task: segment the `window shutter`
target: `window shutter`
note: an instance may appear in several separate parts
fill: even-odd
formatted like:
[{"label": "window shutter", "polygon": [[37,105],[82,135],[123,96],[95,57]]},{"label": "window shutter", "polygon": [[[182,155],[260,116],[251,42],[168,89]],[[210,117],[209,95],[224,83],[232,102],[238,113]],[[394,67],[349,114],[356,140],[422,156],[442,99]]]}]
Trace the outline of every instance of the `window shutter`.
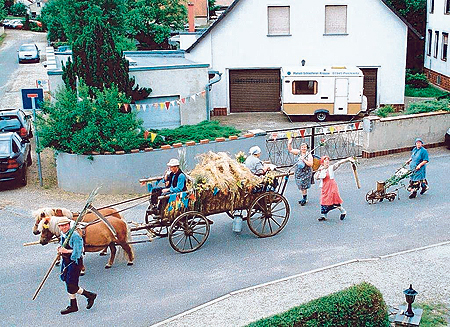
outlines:
[{"label": "window shutter", "polygon": [[331,5],[329,6],[325,6],[325,34],[343,34],[347,33],[347,6],[335,5]]},{"label": "window shutter", "polygon": [[290,6],[272,6],[268,8],[268,35],[290,35]]}]

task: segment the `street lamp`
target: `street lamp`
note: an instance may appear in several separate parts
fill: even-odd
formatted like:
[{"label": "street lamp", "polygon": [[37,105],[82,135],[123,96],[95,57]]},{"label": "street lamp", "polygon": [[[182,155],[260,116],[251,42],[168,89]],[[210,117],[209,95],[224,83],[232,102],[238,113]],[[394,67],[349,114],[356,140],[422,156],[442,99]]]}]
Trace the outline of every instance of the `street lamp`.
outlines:
[{"label": "street lamp", "polygon": [[414,302],[415,298],[415,296],[419,293],[412,288],[412,284],[411,283],[409,289],[404,290],[403,293],[404,293],[406,298],[406,302],[408,303],[408,307],[406,313],[405,311],[405,316],[409,317],[413,317],[414,315],[414,313],[412,309],[412,303]]}]

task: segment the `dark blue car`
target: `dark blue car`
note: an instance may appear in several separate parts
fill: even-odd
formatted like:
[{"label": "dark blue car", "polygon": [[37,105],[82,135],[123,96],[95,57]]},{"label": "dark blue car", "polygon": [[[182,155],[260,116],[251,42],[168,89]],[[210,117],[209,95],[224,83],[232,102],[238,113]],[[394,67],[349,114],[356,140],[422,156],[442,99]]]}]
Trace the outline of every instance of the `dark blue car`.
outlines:
[{"label": "dark blue car", "polygon": [[27,169],[32,163],[30,147],[30,142],[26,139],[22,139],[16,132],[8,132],[4,133],[0,133],[0,182],[13,181],[24,187],[27,183]]}]

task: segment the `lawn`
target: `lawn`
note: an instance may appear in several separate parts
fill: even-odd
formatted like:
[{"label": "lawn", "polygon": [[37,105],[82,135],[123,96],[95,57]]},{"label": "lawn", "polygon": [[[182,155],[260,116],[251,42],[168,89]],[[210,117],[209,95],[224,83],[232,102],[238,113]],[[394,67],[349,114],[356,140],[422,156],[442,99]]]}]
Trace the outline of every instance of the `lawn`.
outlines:
[{"label": "lawn", "polygon": [[412,97],[425,97],[436,98],[443,95],[447,94],[448,92],[443,91],[431,85],[425,88],[414,88],[409,85],[405,85],[405,96]]}]

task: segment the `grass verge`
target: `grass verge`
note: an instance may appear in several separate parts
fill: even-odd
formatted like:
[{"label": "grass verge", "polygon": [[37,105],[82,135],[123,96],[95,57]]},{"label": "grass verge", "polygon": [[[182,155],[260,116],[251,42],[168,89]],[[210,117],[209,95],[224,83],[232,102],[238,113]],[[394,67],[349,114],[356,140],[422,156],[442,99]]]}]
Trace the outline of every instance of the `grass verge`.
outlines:
[{"label": "grass verge", "polygon": [[443,95],[447,94],[448,92],[443,91],[431,85],[425,88],[414,88],[409,85],[405,85],[405,96],[412,97],[425,97],[436,98]]},{"label": "grass verge", "polygon": [[450,308],[443,304],[439,303],[440,304],[426,303],[417,303],[412,307],[424,309],[422,316],[420,324],[421,327],[442,327],[449,326],[450,320]]}]

